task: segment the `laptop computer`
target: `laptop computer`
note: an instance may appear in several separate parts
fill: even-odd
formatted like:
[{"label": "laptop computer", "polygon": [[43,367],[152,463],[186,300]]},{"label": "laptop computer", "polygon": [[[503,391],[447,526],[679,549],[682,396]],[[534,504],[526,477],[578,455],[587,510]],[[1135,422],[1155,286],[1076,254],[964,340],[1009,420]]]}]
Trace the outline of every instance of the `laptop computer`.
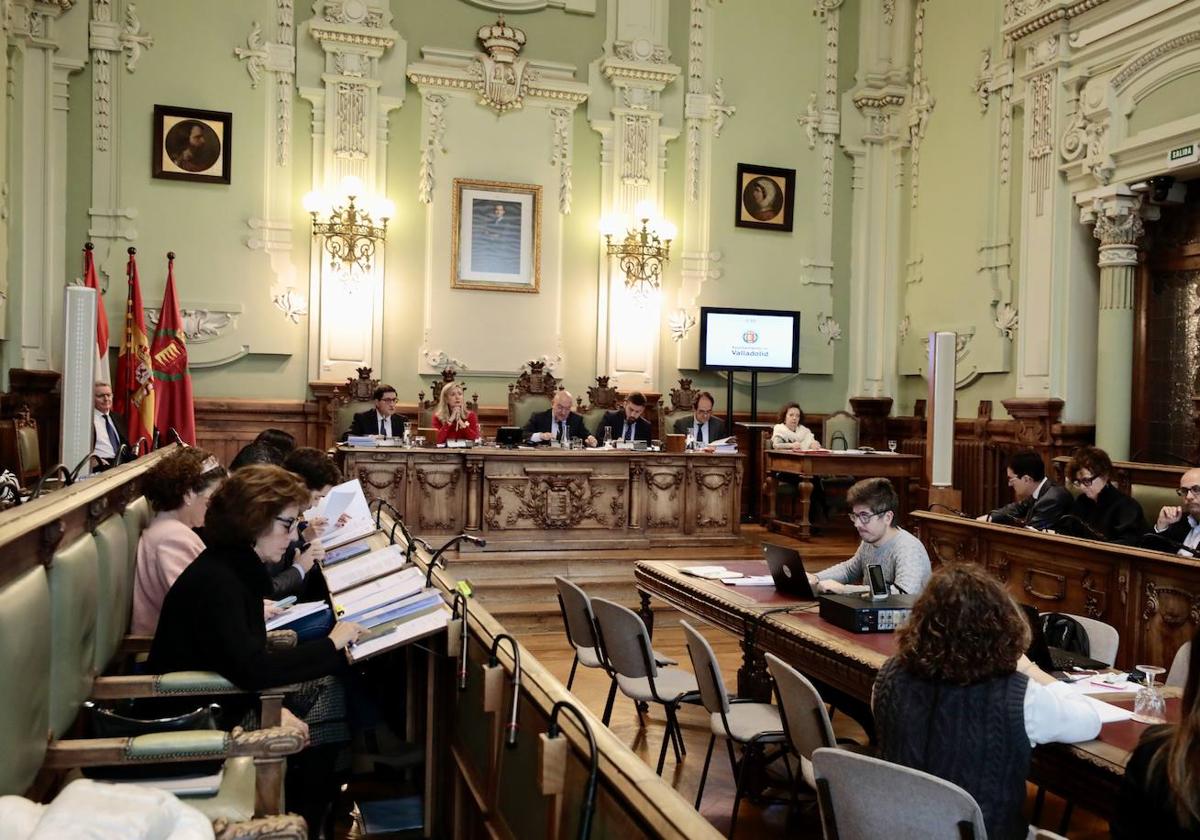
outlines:
[{"label": "laptop computer", "polygon": [[794,549],[763,542],[762,549],[777,591],[804,600],[816,600],[816,595],[812,589],[798,551]]}]

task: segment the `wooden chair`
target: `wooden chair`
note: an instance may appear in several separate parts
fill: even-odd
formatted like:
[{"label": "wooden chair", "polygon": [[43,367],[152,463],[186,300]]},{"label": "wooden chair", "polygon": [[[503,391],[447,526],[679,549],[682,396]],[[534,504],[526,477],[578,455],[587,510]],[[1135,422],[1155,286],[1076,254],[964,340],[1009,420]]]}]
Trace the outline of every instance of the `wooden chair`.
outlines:
[{"label": "wooden chair", "polygon": [[[456,371],[449,367],[442,370],[440,378],[431,380],[430,386],[431,394],[430,399],[426,400],[424,390],[418,391],[417,410],[417,423],[420,428],[433,427],[432,418],[438,404],[442,390],[447,385],[455,383],[464,389],[465,395],[466,383],[456,381]],[[467,410],[478,412],[478,393],[471,394],[471,399],[465,403]]]},{"label": "wooden chair", "polygon": [[555,393],[562,388],[562,382],[545,369],[547,364],[542,361],[529,361],[515,382],[508,385],[508,425],[523,426],[533,414],[550,408]]},{"label": "wooden chair", "polygon": [[6,467],[10,467],[24,488],[29,488],[36,484],[42,474],[38,430],[36,422],[28,406],[24,406],[10,419],[0,420],[0,457]]},{"label": "wooden chair", "polygon": [[[694,416],[695,402],[701,391],[692,387],[693,380],[686,378],[681,378],[678,382],[679,387],[671,389],[669,393],[670,405],[669,409],[660,413],[659,434],[660,439],[673,432],[674,423],[680,419]],[[728,433],[733,434],[731,429]]]},{"label": "wooden chair", "polygon": [[577,412],[583,417],[586,428],[591,432],[595,430],[606,412],[615,410],[622,405],[623,399],[616,388],[609,385],[610,377],[606,376],[597,376],[596,385],[587,387],[587,405],[582,395],[577,397]]}]

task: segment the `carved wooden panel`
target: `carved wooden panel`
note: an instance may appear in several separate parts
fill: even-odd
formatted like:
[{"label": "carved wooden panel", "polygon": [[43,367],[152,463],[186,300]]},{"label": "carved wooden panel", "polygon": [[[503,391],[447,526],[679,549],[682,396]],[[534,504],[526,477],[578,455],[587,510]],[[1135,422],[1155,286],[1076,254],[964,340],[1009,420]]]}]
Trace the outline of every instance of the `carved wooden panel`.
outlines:
[{"label": "carved wooden panel", "polygon": [[407,518],[406,507],[406,494],[407,462],[386,458],[378,454],[357,453],[346,461],[347,468],[346,473],[359,479],[368,503],[381,498],[400,512],[401,516]]},{"label": "carved wooden panel", "polygon": [[407,507],[412,526],[419,534],[436,533],[459,533],[465,524],[466,481],[462,459],[454,455],[413,455],[411,479],[408,483],[408,491],[413,497]]},{"label": "carved wooden panel", "polygon": [[[1191,638],[1200,624],[1200,581],[1195,576],[1190,580],[1167,571],[1141,570],[1136,577],[1137,582],[1134,614],[1139,618],[1135,638],[1131,640],[1136,664],[1152,664],[1169,666],[1176,649]],[[1122,646],[1128,643],[1123,638]]]},{"label": "carved wooden panel", "polygon": [[647,464],[644,471],[644,477],[646,489],[645,500],[645,516],[644,523],[647,530],[678,530],[683,526],[685,468],[682,460],[672,462]]},{"label": "carved wooden panel", "polygon": [[543,461],[536,464],[516,461],[489,464],[485,470],[486,496],[484,504],[485,530],[524,531],[549,530],[625,529],[627,520],[628,490],[628,467],[626,462],[590,461],[584,464],[577,459],[563,459],[563,462]]},{"label": "carved wooden panel", "polygon": [[691,464],[692,496],[689,512],[696,534],[712,530],[727,530],[733,517],[737,517],[737,508],[730,502],[738,497],[739,488],[736,482],[737,474],[732,464],[709,465],[694,460]]}]

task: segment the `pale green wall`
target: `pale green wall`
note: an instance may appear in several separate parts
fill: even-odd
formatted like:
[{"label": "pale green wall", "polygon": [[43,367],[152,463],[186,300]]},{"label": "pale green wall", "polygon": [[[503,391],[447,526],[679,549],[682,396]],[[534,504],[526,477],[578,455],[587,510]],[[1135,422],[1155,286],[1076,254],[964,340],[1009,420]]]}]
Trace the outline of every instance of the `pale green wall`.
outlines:
[{"label": "pale green wall", "polygon": [[[1006,416],[1000,401],[1013,395],[1017,378],[1012,371],[1016,348],[993,325],[993,286],[989,276],[979,271],[979,247],[989,236],[989,214],[995,212],[996,166],[996,117],[1001,101],[993,95],[987,115],[982,114],[972,83],[984,48],[992,47],[993,65],[998,62],[999,47],[994,41],[1004,5],[1000,0],[975,0],[969,3],[930,4],[925,17],[924,66],[930,89],[937,102],[920,149],[919,203],[916,210],[905,200],[906,224],[913,227],[913,251],[906,259],[923,256],[922,281],[904,287],[904,310],[911,315],[912,330],[907,341],[906,359],[921,351],[914,345],[931,330],[975,328],[975,335],[959,368],[960,377],[973,367],[988,373],[956,393],[958,417],[974,417],[980,400],[993,400],[995,417]],[[902,375],[895,412],[909,414],[915,400],[927,397],[928,384],[922,376]],[[1018,257],[1019,211],[1011,215],[1013,302],[1016,298]],[[1020,152],[1014,147],[1012,193],[1014,207],[1019,207]]]},{"label": "pale green wall", "polygon": [[1146,96],[1137,104],[1127,123],[1127,133],[1132,136],[1148,129],[1164,125],[1178,119],[1195,116],[1197,109],[1197,102],[1200,102],[1200,70],[1193,71],[1174,79]]}]

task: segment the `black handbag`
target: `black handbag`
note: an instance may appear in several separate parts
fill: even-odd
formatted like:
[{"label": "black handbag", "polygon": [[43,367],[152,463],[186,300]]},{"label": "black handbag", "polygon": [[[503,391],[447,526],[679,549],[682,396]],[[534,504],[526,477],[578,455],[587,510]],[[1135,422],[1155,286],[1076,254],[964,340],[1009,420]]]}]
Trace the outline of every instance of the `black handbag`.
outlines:
[{"label": "black handbag", "polygon": [[[161,717],[138,716],[136,706],[123,707],[121,712],[99,706],[87,700],[84,704],[85,730],[92,738],[130,738],[148,734],[219,729],[220,705],[213,703],[179,715]],[[186,762],[156,763],[83,768],[83,773],[90,778],[109,780],[135,780],[167,777],[204,776],[215,774],[223,765],[223,759]]]}]

